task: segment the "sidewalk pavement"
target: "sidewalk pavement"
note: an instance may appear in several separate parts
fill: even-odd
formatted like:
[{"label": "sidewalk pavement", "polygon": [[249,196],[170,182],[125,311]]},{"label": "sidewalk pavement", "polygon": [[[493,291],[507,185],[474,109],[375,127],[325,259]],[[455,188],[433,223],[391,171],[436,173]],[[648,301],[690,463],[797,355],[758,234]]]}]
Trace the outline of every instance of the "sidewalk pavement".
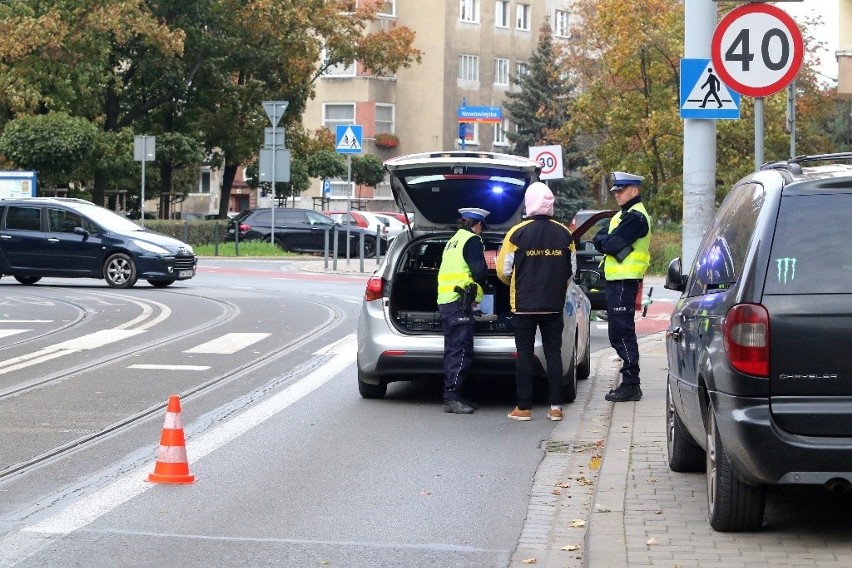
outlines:
[{"label": "sidewalk pavement", "polygon": [[[611,348],[593,353],[591,378],[578,383],[578,396],[574,403],[565,406],[565,419],[556,426],[546,445],[545,456],[535,475],[528,513],[518,546],[512,558],[511,568],[533,565],[549,568],[619,568],[629,566],[628,550],[640,546],[647,548],[645,535],[636,535],[637,542],[633,542],[632,526],[635,513],[624,510],[636,491],[630,477],[640,448],[653,447],[665,453],[665,383],[667,366],[663,333],[639,339],[643,397],[640,402],[610,403],[603,397],[616,384],[620,364]],[[643,528],[641,514],[647,506],[655,507],[656,498],[640,505],[639,529]],[[626,541],[625,534],[630,534],[631,542]],[[656,517],[647,521],[657,523]]]}]

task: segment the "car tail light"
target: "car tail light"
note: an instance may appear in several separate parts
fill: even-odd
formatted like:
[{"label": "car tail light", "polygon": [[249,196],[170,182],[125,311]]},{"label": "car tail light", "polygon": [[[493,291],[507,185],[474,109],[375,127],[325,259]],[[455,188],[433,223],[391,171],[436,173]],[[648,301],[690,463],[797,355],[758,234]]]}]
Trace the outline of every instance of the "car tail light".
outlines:
[{"label": "car tail light", "polygon": [[364,297],[365,301],[371,301],[381,299],[383,293],[384,281],[381,277],[373,276],[368,280]]},{"label": "car tail light", "polygon": [[728,359],[735,370],[746,374],[759,377],[769,377],[769,318],[767,310],[760,304],[740,304],[731,308],[727,313],[724,324],[724,343]]},{"label": "car tail light", "polygon": [[240,222],[239,227],[239,231],[242,233],[249,232],[247,231],[251,230],[251,226]]}]

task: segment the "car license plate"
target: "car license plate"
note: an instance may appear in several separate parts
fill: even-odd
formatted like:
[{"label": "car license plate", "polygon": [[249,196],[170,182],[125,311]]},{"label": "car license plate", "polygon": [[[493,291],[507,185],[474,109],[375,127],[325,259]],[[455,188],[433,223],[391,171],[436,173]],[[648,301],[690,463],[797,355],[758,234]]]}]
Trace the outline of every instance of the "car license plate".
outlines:
[{"label": "car license plate", "polygon": [[195,271],[191,270],[182,270],[178,272],[178,278],[189,278],[193,277]]}]

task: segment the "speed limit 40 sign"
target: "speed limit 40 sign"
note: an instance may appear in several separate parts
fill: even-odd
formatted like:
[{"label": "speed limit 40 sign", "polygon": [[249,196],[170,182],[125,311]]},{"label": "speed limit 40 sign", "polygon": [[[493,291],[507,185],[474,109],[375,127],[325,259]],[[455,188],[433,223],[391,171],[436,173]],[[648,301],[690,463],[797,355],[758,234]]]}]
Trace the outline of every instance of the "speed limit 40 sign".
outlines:
[{"label": "speed limit 40 sign", "polygon": [[784,88],[794,79],[802,64],[804,48],[801,33],[793,19],[785,12],[776,6],[760,3],[752,3],[735,8],[718,23],[712,39],[711,50],[712,61],[718,75],[726,86],[743,95],[757,97],[768,96]]}]

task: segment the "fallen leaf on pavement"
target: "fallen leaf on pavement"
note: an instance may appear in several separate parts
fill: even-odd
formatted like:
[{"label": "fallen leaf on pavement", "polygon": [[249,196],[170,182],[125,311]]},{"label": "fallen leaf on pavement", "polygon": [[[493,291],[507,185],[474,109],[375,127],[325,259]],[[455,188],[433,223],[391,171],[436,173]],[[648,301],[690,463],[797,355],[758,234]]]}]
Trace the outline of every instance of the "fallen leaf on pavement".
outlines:
[{"label": "fallen leaf on pavement", "polygon": [[555,487],[564,488],[570,488],[570,484],[566,482],[561,482],[556,484],[555,483]]},{"label": "fallen leaf on pavement", "polygon": [[601,466],[601,457],[599,456],[593,456],[589,464],[589,467],[594,470],[599,470]]},{"label": "fallen leaf on pavement", "polygon": [[569,545],[562,547],[561,550],[566,551],[575,551],[579,550],[579,546],[577,545]]},{"label": "fallen leaf on pavement", "polygon": [[525,559],[521,562],[524,564],[535,564],[537,563],[537,559],[535,558],[527,558],[529,559]]},{"label": "fallen leaf on pavement", "polygon": [[586,523],[585,520],[579,519],[573,519],[569,526],[572,528],[580,528],[585,527]]},{"label": "fallen leaf on pavement", "polygon": [[645,543],[648,545],[654,545],[658,544],[657,540],[656,539],[652,537]]}]

